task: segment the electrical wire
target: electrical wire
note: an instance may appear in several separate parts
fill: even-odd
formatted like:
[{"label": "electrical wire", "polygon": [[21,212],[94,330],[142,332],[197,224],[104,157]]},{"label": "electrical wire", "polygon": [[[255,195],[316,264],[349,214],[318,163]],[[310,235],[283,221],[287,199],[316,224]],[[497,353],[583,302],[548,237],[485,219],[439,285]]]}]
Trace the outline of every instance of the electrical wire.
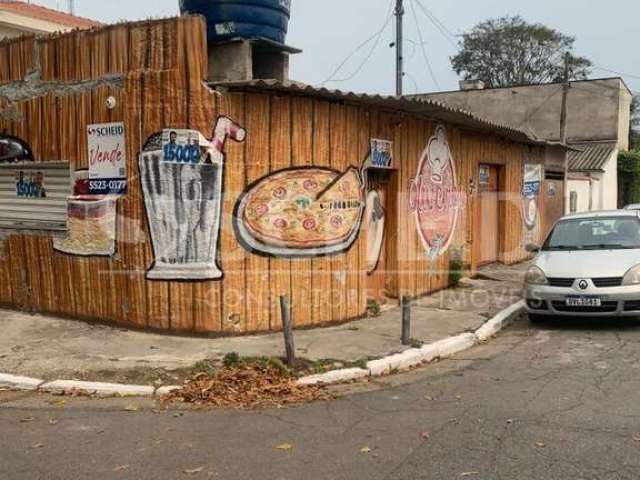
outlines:
[{"label": "electrical wire", "polygon": [[[385,22],[381,28],[370,37],[357,46],[339,65],[327,79],[320,83],[320,86],[324,86],[328,83],[343,82],[348,81],[356,77],[362,70],[374,54],[380,42],[382,36],[386,30],[393,17],[393,7],[394,1],[390,0],[389,8]],[[339,79],[335,79],[335,77],[342,69],[358,52],[372,41],[375,42],[367,55],[361,63],[351,75],[347,77]]]},{"label": "electrical wire", "polygon": [[415,1],[422,11],[422,12],[433,24],[448,42],[452,45],[455,50],[459,50],[459,46],[457,42],[457,37],[448,29],[444,23],[440,21],[436,15],[431,11],[419,0],[415,0]]},{"label": "electrical wire", "polygon": [[636,75],[617,71],[615,70],[609,69],[602,67],[596,66],[592,66],[592,68],[614,74],[640,80],[640,75]]},{"label": "electrical wire", "polygon": [[426,52],[425,43],[420,26],[414,5],[414,1],[410,0],[410,5],[416,26],[418,34],[420,41],[420,45],[422,52],[422,54],[432,79],[438,90],[441,90],[441,87],[436,77]]}]

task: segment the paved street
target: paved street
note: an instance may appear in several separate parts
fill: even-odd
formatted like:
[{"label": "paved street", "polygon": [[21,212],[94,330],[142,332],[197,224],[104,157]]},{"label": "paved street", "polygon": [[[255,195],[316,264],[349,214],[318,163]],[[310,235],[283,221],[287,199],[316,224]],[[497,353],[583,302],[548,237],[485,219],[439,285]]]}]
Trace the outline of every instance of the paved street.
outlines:
[{"label": "paved street", "polygon": [[[350,388],[340,400],[288,409],[260,412],[174,410],[154,414],[152,404],[133,400],[96,401],[78,398],[60,406],[59,398],[7,393],[0,396],[0,478],[17,479],[121,478],[126,479],[193,478],[250,479],[562,479],[636,479],[640,465],[640,365],[639,361],[640,323],[600,324],[582,321],[531,327],[522,319],[491,343],[420,371],[389,378],[385,383]],[[287,443],[291,449],[277,449]]]}]

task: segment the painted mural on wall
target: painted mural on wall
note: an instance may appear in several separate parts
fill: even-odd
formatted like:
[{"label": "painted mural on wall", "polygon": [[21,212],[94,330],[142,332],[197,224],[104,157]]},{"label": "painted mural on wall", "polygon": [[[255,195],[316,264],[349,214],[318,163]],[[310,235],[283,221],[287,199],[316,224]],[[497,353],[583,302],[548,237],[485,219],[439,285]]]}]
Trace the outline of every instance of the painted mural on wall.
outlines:
[{"label": "painted mural on wall", "polygon": [[34,158],[31,147],[24,141],[16,137],[4,134],[0,134],[0,163],[30,162],[34,162]]},{"label": "painted mural on wall", "polygon": [[458,189],[455,165],[448,142],[445,126],[437,126],[434,136],[429,141],[420,161],[416,177],[410,182],[409,203],[410,210],[414,213],[417,227],[423,246],[429,258],[434,259],[445,253],[449,247],[453,238],[458,218],[461,201]]},{"label": "painted mural on wall", "polygon": [[234,222],[237,238],[248,251],[273,256],[299,258],[337,254],[350,248],[358,236],[365,205],[364,186],[360,170],[350,166],[344,173],[327,168],[301,167],[282,170],[269,175],[250,186],[237,203],[234,215]]},{"label": "painted mural on wall", "polygon": [[74,173],[74,195],[67,199],[67,236],[62,239],[54,239],[53,245],[55,251],[76,256],[113,256],[116,251],[116,218],[117,196],[104,196],[91,194],[89,174],[89,170],[79,170]]},{"label": "painted mural on wall", "polygon": [[393,143],[387,140],[371,139],[369,154],[359,169],[352,166],[341,172],[327,167],[299,167],[285,169],[271,173],[249,186],[237,202],[234,212],[234,227],[237,239],[245,249],[254,253],[268,256],[288,258],[309,258],[339,254],[351,248],[359,236],[363,218],[367,219],[366,229],[376,229],[367,237],[376,239],[371,247],[373,270],[377,265],[384,237],[384,211],[378,202],[374,210],[375,193],[367,197],[368,188],[365,184],[368,170],[376,169],[387,170],[392,169]]},{"label": "painted mural on wall", "polygon": [[45,177],[44,172],[40,171],[33,172],[31,171],[17,170],[15,173],[15,177],[16,197],[23,199],[42,199],[47,197],[45,183]]},{"label": "painted mural on wall", "polygon": [[246,132],[241,126],[226,117],[221,117],[217,120],[212,139],[207,139],[198,131],[167,129],[149,138],[140,155],[139,164],[143,193],[155,260],[147,275],[147,279],[164,280],[220,280],[223,274],[216,260],[221,219],[223,170],[225,165],[225,144],[228,139],[239,142],[245,141]]},{"label": "painted mural on wall", "polygon": [[393,142],[388,140],[380,139],[370,139],[370,153],[365,165],[365,169],[373,168],[380,169],[390,169],[393,165]]},{"label": "painted mural on wall", "polygon": [[386,213],[383,206],[381,193],[376,190],[372,190],[367,194],[365,214],[364,216],[365,220],[364,229],[367,236],[366,264],[367,274],[372,275],[377,269],[381,256],[385,233]]},{"label": "painted mural on wall", "polygon": [[542,179],[542,165],[525,163],[524,167],[523,198],[523,207],[522,205],[523,218],[526,228],[530,231],[535,230],[539,222],[539,210],[538,199],[541,191]]}]

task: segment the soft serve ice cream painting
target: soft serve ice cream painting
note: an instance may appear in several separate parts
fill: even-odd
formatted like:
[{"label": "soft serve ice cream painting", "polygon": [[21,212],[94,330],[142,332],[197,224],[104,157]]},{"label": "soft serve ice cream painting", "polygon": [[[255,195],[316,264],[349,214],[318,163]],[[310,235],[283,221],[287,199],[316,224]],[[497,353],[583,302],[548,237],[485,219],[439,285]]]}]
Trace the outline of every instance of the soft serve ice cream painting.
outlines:
[{"label": "soft serve ice cream painting", "polygon": [[241,126],[226,117],[220,117],[214,127],[213,138],[207,140],[200,132],[193,130],[167,129],[150,137],[140,155],[139,166],[148,222],[152,240],[155,262],[146,277],[153,280],[216,280],[222,278],[223,273],[217,264],[217,252],[222,204],[222,186],[225,157],[225,146],[228,139],[238,142],[245,141],[246,132]]}]

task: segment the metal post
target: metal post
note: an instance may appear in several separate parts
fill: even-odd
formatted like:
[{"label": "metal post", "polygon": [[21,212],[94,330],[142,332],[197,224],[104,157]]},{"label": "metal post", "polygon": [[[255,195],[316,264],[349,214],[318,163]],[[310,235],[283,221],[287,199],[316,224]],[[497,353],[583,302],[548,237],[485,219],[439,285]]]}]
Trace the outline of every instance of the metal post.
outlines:
[{"label": "metal post", "polygon": [[293,327],[290,315],[290,308],[288,298],[285,296],[280,296],[280,301],[281,317],[282,319],[285,344],[286,357],[287,365],[291,367],[295,361],[295,348],[293,332]]},{"label": "metal post", "polygon": [[405,12],[403,4],[403,0],[396,0],[395,17],[396,15],[396,95],[399,97],[403,95],[403,78],[404,74],[403,67],[403,17]]},{"label": "metal post", "polygon": [[[567,129],[568,107],[568,94],[571,87],[569,73],[570,53],[567,52],[564,57],[564,79],[563,86],[562,105],[560,123],[560,140],[563,145],[566,145],[567,141]],[[570,203],[569,180],[569,157],[568,152],[565,148],[564,169],[564,214],[568,214]]]},{"label": "metal post", "polygon": [[402,297],[401,301],[402,311],[402,336],[401,338],[402,344],[406,346],[411,344],[411,301],[409,297]]}]

